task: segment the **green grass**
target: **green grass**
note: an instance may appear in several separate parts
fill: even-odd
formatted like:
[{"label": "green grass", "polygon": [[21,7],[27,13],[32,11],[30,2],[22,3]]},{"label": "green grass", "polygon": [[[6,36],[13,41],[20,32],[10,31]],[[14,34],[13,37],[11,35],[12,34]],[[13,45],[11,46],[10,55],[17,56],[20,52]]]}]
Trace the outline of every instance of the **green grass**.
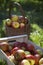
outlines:
[{"label": "green grass", "polygon": [[31,24],[32,30],[32,32],[30,34],[30,40],[31,40],[39,46],[41,46],[43,49],[43,29],[38,26],[40,25],[35,24]]}]

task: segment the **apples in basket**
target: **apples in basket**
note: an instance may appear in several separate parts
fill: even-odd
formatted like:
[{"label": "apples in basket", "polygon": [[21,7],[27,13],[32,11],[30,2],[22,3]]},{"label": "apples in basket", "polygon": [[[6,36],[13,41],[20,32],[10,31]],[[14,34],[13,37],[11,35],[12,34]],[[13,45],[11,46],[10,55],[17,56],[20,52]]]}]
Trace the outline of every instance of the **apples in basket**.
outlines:
[{"label": "apples in basket", "polygon": [[[26,16],[25,18],[24,10],[23,10],[21,5],[19,3],[15,2],[16,3],[10,3],[9,12],[9,17],[10,18],[6,19],[5,30],[6,37],[7,36],[14,36],[19,35],[28,34],[29,36],[30,32],[30,24],[28,19],[27,18]],[[15,15],[11,15],[11,11],[13,6],[13,4],[18,6],[22,14],[22,16]]]}]

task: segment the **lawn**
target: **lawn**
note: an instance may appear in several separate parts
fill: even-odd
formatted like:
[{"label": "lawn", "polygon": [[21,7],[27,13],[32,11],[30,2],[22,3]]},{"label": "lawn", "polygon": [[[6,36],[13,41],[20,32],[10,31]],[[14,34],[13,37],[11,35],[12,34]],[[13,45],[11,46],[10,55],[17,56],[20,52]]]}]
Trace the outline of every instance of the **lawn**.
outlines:
[{"label": "lawn", "polygon": [[[38,1],[37,3],[35,2],[22,3],[20,1],[20,3],[22,6],[25,12],[25,15],[29,20],[31,27],[30,38],[29,39],[39,46],[41,46],[43,49],[43,12],[42,3],[41,5]],[[2,22],[0,26],[0,37],[4,37],[6,35],[4,33],[3,20],[2,21]],[[15,8],[14,7],[14,11],[12,13],[14,14],[21,15],[21,11],[20,13],[19,10]],[[7,13],[6,15],[6,12],[3,16],[7,17],[5,16],[9,14]],[[1,18],[3,19],[4,19],[5,18]],[[24,0],[22,0],[22,1],[23,1]],[[3,12],[3,11],[2,10],[2,12]]]}]

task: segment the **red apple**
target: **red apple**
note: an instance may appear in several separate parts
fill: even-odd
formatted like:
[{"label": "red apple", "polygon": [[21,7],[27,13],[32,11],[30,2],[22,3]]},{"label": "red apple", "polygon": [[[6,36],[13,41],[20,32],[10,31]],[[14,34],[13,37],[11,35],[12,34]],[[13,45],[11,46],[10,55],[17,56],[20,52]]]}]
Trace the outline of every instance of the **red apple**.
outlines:
[{"label": "red apple", "polygon": [[20,48],[21,49],[26,50],[27,48],[27,43],[23,42],[15,42],[13,48],[16,47]]},{"label": "red apple", "polygon": [[20,28],[24,28],[25,26],[25,24],[24,23],[20,23]]},{"label": "red apple", "polygon": [[20,44],[20,48],[24,50],[27,50],[27,46],[28,44],[24,42],[21,42]]},{"label": "red apple", "polygon": [[7,42],[3,42],[0,44],[0,48],[4,51],[8,51],[9,49],[9,44]]},{"label": "red apple", "polygon": [[19,16],[19,20],[22,24],[23,23],[25,22],[25,18],[23,16]]},{"label": "red apple", "polygon": [[14,55],[17,50],[19,50],[19,48],[18,47],[14,47],[11,51],[11,55],[12,53]]},{"label": "red apple", "polygon": [[26,59],[33,59],[34,60],[35,59],[33,55],[29,54],[30,55],[26,55]]},{"label": "red apple", "polygon": [[20,49],[15,52],[14,56],[16,60],[20,60],[25,58],[25,52],[22,50]]},{"label": "red apple", "polygon": [[35,60],[34,56],[30,54],[31,55],[26,55],[26,60],[27,58],[29,62],[30,60],[30,64],[33,65],[35,64]]},{"label": "red apple", "polygon": [[34,55],[35,59],[35,64],[38,65],[39,63],[39,61],[41,57],[39,54],[36,54]]},{"label": "red apple", "polygon": [[30,44],[27,45],[27,50],[31,52],[31,54],[34,54],[35,49],[34,45]]}]

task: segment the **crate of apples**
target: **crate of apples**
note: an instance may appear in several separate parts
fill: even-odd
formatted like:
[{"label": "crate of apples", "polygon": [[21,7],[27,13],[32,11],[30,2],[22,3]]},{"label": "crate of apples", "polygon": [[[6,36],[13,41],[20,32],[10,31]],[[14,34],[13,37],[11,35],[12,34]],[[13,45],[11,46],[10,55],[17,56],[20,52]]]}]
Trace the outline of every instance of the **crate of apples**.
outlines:
[{"label": "crate of apples", "polygon": [[26,42],[14,42],[14,44],[12,45],[7,42],[2,42],[0,45],[0,49],[2,49],[7,56],[8,59],[16,65],[43,65],[43,52],[42,51],[38,49],[36,50],[34,46],[35,45],[24,43]]}]

